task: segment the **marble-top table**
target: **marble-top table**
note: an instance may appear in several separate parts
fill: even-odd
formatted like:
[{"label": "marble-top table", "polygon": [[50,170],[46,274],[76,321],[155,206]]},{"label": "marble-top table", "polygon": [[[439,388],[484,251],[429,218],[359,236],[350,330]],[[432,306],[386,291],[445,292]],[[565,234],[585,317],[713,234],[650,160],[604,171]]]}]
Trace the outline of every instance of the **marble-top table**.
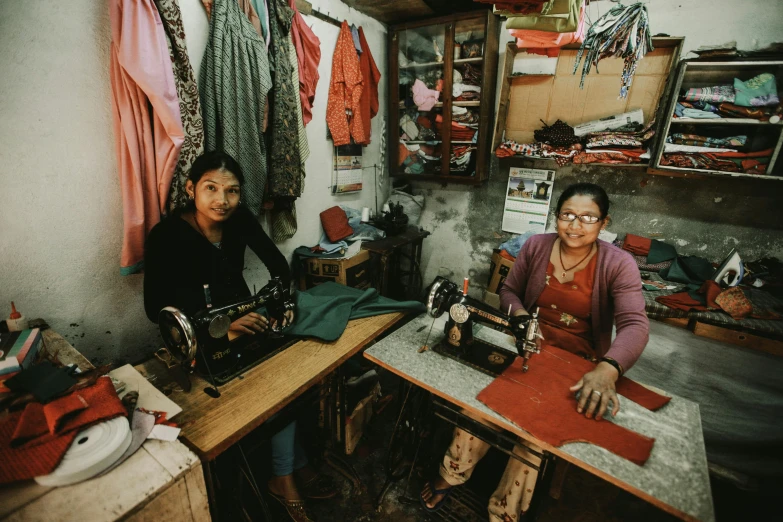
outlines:
[{"label": "marble-top table", "polygon": [[[570,443],[557,447],[544,443],[493,411],[476,399],[478,393],[492,382],[492,377],[430,350],[418,353],[434,321],[424,313],[365,351],[365,357],[405,379],[466,410],[472,415],[514,434],[598,476],[684,520],[715,521],[701,421],[698,404],[676,396],[665,406],[656,412],[652,412],[625,398],[616,417],[609,416],[600,422],[613,422],[656,440],[650,458],[643,466],[639,466],[600,447],[589,443]],[[477,324],[473,329],[476,338],[516,351],[512,337]],[[436,320],[427,344],[431,347],[444,337],[445,315]],[[535,365],[535,354],[528,364]]]}]

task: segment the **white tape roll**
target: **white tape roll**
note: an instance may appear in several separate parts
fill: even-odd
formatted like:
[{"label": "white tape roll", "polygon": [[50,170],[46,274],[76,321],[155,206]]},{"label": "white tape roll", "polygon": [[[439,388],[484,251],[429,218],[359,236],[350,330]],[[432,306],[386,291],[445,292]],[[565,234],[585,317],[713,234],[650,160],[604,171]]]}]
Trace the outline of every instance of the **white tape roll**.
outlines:
[{"label": "white tape roll", "polygon": [[119,417],[90,427],[80,432],[76,437],[57,468],[49,475],[34,477],[37,483],[46,486],[63,486],[73,484],[94,477],[112,465],[125,451],[130,445],[132,437],[127,418],[123,417]]}]

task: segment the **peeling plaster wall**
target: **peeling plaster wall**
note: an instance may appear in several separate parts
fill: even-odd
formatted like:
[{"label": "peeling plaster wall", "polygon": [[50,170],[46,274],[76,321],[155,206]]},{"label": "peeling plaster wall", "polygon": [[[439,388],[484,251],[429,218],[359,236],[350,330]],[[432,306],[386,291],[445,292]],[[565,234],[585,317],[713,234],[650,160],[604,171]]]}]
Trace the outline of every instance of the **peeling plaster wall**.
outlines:
[{"label": "peeling plaster wall", "polygon": [[[115,157],[109,74],[110,29],[107,0],[74,0],[67,2],[0,0],[0,184],[3,194],[0,215],[0,317],[8,316],[12,299],[28,318],[42,317],[94,363],[139,361],[161,345],[157,329],[143,314],[142,275],[122,277],[118,274],[122,227],[122,207]],[[333,52],[339,29],[313,17],[304,17],[321,41],[320,79],[313,110],[314,120],[306,127],[311,153],[306,165],[307,176],[304,194],[297,202],[299,229],[294,237],[278,246],[289,259],[296,246],[317,243],[321,233],[319,212],[341,202],[354,207],[375,206],[373,170],[364,170],[364,189],[361,193],[336,197],[330,194],[333,143],[326,140],[325,113]],[[313,7],[362,26],[381,74],[386,75],[386,26],[334,0],[314,0]],[[197,75],[208,37],[208,22],[200,0],[179,0],[192,64]],[[386,115],[386,82],[379,85],[380,112],[372,121],[372,142],[364,151],[365,166],[380,162],[381,119]],[[264,284],[268,273],[252,254],[247,256],[245,277],[251,287]],[[389,180],[379,190],[378,201],[385,201]]]},{"label": "peeling plaster wall", "polygon": [[[705,181],[647,175],[637,168],[568,166],[557,170],[553,193],[555,201],[565,187],[574,182],[585,181],[597,183],[606,189],[612,202],[613,223],[607,230],[623,235],[628,232],[659,238],[675,245],[681,254],[702,256],[718,263],[735,246],[746,261],[770,255],[783,259],[783,182],[716,178]],[[501,231],[502,211],[510,163],[505,160],[501,165],[493,158],[489,181],[480,187],[443,186],[433,183],[413,182],[414,192],[424,194],[426,198],[421,225],[433,233],[424,243],[422,262],[423,281],[426,287],[437,275],[449,276],[457,280],[467,276],[471,278],[471,296],[481,298],[488,282],[491,252],[512,235]],[[740,49],[755,49],[783,39],[783,11],[773,2],[758,0],[742,2],[742,6],[731,0],[656,0],[647,3],[652,32],[686,37],[682,57],[688,57],[688,51],[704,45],[714,45],[735,39]],[[614,5],[607,2],[594,2],[587,8],[590,19],[595,21]],[[512,39],[502,28],[498,74],[502,73],[505,56],[505,41]],[[552,169],[552,163],[520,162],[513,165]],[[548,229],[553,226],[550,215]]]}]

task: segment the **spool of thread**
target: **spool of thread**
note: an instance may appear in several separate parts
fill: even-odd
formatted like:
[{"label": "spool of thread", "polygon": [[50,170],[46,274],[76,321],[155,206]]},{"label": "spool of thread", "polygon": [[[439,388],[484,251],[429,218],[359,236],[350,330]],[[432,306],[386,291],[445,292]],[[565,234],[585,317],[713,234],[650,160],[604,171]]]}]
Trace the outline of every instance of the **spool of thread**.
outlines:
[{"label": "spool of thread", "polygon": [[389,213],[391,212],[390,205],[387,203],[386,202],[383,206],[383,212],[385,213]]},{"label": "spool of thread", "polygon": [[6,321],[8,329],[11,332],[24,330],[28,328],[28,321],[21,313],[16,310],[14,302],[11,301],[12,311],[9,317]]},{"label": "spool of thread", "polygon": [[363,207],[362,211],[361,222],[364,223],[368,223],[370,218],[370,209],[367,207]]},{"label": "spool of thread", "polygon": [[455,42],[454,47],[453,56],[454,54],[454,60],[457,60],[461,58],[461,44]]}]

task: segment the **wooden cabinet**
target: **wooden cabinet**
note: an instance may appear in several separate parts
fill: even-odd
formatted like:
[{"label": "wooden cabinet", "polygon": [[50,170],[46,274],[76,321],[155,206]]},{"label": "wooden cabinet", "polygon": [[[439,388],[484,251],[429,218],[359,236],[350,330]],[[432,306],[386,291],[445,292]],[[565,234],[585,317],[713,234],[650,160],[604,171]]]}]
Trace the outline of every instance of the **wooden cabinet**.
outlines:
[{"label": "wooden cabinet", "polygon": [[[650,164],[650,172],[658,174],[680,175],[723,175],[775,179],[783,180],[783,164],[780,160],[781,145],[783,141],[783,121],[773,117],[774,123],[741,117],[732,117],[720,112],[721,118],[707,119],[686,117],[674,117],[678,102],[688,89],[712,87],[722,85],[733,86],[735,78],[745,82],[763,73],[770,73],[775,76],[778,89],[783,88],[783,61],[766,60],[762,61],[682,61],[670,88],[667,103],[658,116],[662,121],[661,130]],[[726,145],[725,148],[736,148],[740,154],[760,153],[752,156],[732,157],[709,155],[706,160],[700,159],[698,153],[676,157],[670,144],[667,150],[667,138],[676,135],[693,135],[724,140],[731,137],[741,137],[744,145]],[[767,165],[761,170],[753,166],[760,162]],[[713,102],[714,107],[720,102]]]},{"label": "wooden cabinet", "polygon": [[499,19],[488,10],[396,25],[390,28],[389,86],[390,102],[389,148],[391,152],[391,175],[416,179],[478,184],[488,178],[492,126],[494,121],[495,95],[498,53]]}]

